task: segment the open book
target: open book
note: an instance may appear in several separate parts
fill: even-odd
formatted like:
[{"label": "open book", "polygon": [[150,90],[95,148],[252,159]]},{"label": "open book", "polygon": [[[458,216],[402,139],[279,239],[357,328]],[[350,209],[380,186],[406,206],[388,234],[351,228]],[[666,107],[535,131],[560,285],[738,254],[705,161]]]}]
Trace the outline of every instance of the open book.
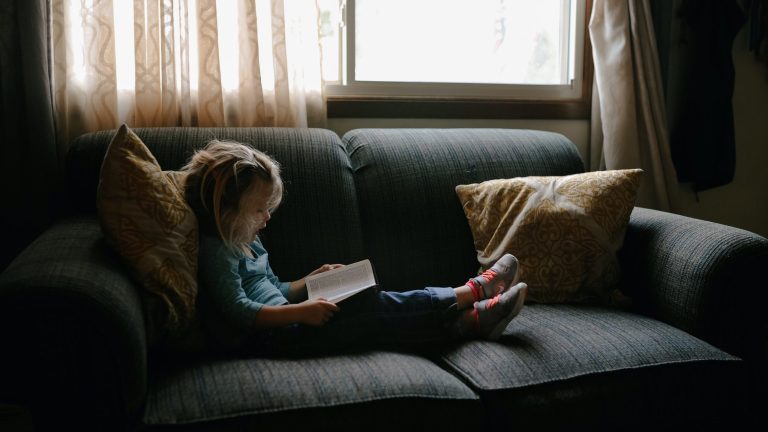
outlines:
[{"label": "open book", "polygon": [[337,303],[353,295],[376,285],[375,277],[371,263],[368,259],[341,267],[326,272],[313,275],[306,278],[306,284],[309,299],[323,298],[332,303]]}]

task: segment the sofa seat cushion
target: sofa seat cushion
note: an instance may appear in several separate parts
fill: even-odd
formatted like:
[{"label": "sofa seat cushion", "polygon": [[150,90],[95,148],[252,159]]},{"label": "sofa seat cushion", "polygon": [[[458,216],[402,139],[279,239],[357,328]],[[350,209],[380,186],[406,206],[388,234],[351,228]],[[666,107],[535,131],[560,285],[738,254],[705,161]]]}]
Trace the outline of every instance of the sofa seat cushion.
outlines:
[{"label": "sofa seat cushion", "polygon": [[485,409],[487,421],[493,431],[501,425],[513,423],[521,429],[534,428],[538,430],[569,430],[576,424],[585,430],[634,430],[651,430],[661,424],[670,429],[679,427],[685,430],[726,422],[743,409],[744,393],[744,362],[682,331],[661,322],[631,313],[596,306],[535,304],[526,306],[518,317],[512,321],[498,342],[473,341],[450,349],[442,357],[447,366],[479,393]]},{"label": "sofa seat cushion", "polygon": [[675,363],[716,362],[740,362],[739,358],[730,355],[682,331],[656,320],[623,311],[593,306],[535,304],[526,306],[518,317],[509,325],[499,342],[472,341],[462,344],[444,355],[444,359],[457,374],[465,378],[472,387],[481,391],[512,389],[571,379],[576,377],[630,369],[646,368]]},{"label": "sofa seat cushion", "polygon": [[[319,415],[328,417],[335,407],[346,407],[345,419],[351,422],[358,412],[371,415],[366,403],[386,402],[398,399],[413,413],[437,403],[452,406],[452,402],[474,406],[478,404],[477,396],[457,378],[426,359],[418,356],[392,352],[363,352],[337,356],[296,359],[279,359],[247,358],[207,361],[164,374],[150,387],[143,421],[148,426],[177,425],[192,425],[219,420],[238,420],[241,426],[257,415],[261,415],[254,424],[269,424],[270,414],[277,414],[278,424],[285,421],[311,424],[309,417],[315,408],[324,408]],[[278,415],[289,411],[290,417]],[[297,415],[295,410],[305,410]]]}]

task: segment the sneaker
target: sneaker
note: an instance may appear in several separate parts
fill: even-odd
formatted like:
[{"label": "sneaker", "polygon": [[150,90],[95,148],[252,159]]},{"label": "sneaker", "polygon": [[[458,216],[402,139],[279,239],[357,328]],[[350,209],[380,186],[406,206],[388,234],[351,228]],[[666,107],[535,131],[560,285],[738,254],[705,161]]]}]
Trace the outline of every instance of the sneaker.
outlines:
[{"label": "sneaker", "polygon": [[477,335],[484,339],[495,340],[499,339],[501,335],[508,325],[519,313],[523,307],[528,288],[527,284],[523,283],[518,283],[505,292],[492,298],[474,303],[475,331]]},{"label": "sneaker", "polygon": [[519,263],[516,257],[511,254],[505,254],[489,269],[478,276],[469,280],[466,285],[470,287],[476,301],[480,301],[484,299],[489,299],[505,292],[508,288],[516,283]]}]

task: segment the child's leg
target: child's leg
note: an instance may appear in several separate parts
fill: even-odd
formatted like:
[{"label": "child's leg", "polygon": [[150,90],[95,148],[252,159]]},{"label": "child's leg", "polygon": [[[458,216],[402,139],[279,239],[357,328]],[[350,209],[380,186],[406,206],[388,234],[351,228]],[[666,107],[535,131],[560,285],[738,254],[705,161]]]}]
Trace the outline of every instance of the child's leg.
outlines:
[{"label": "child's leg", "polygon": [[339,303],[340,310],[326,325],[315,327],[298,325],[262,332],[253,342],[258,345],[257,353],[264,355],[279,355],[334,354],[351,347],[392,345],[403,346],[419,346],[448,340],[460,336],[456,323],[459,316],[454,288],[427,288],[405,292],[394,292],[367,290]]},{"label": "child's leg", "polygon": [[468,285],[462,285],[464,286],[454,288],[454,291],[457,298],[457,306],[458,310],[463,310],[467,309],[472,308],[475,302],[477,301],[473,292]]},{"label": "child's leg", "polygon": [[502,293],[517,282],[518,278],[518,261],[512,254],[505,254],[489,269],[484,272],[479,276],[469,279],[464,286],[455,288],[458,301],[459,309],[465,309],[471,307],[475,302],[490,298]]},{"label": "child's leg", "polygon": [[[340,310],[328,324],[317,327],[297,325],[261,332],[254,342],[263,354],[306,354],[335,353],[343,349],[367,343],[380,344],[414,345],[418,346],[460,337],[498,337],[506,326],[519,312],[528,288],[522,283],[512,291],[508,288],[517,275],[517,259],[508,253],[482,275],[469,281],[467,285],[455,288],[429,288],[405,292],[394,292],[367,290],[340,303]],[[509,292],[509,295],[490,295],[496,292]]]},{"label": "child's leg", "polygon": [[494,340],[498,339],[507,326],[519,313],[523,307],[528,288],[525,283],[518,283],[503,293],[491,298],[475,303],[473,309],[464,311],[458,321],[460,332],[466,336]]}]

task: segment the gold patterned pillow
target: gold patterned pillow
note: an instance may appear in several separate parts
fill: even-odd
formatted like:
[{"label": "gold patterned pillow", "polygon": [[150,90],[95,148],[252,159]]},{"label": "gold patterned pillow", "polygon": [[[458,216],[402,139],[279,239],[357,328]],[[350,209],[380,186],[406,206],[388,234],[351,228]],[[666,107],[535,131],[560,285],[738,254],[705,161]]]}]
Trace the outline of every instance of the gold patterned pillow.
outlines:
[{"label": "gold patterned pillow", "polygon": [[619,278],[619,269],[616,253],[622,245],[626,228],[633,207],[643,171],[639,169],[600,171],[560,177],[528,177],[492,180],[483,183],[457,186],[456,190],[470,225],[479,262],[482,269],[488,268],[505,253],[513,253],[520,262],[521,280],[529,285],[528,299],[533,302],[557,303],[562,302],[610,302],[616,294],[613,289]]},{"label": "gold patterned pillow", "polygon": [[147,302],[150,336],[159,336],[168,331],[173,335],[184,329],[192,321],[197,293],[197,255],[198,245],[196,217],[185,201],[182,189],[183,175],[177,172],[163,171],[154,157],[138,136],[123,124],[110,144],[102,164],[97,195],[97,205],[100,222],[108,244],[128,263],[135,277],[146,291],[143,296]]}]

